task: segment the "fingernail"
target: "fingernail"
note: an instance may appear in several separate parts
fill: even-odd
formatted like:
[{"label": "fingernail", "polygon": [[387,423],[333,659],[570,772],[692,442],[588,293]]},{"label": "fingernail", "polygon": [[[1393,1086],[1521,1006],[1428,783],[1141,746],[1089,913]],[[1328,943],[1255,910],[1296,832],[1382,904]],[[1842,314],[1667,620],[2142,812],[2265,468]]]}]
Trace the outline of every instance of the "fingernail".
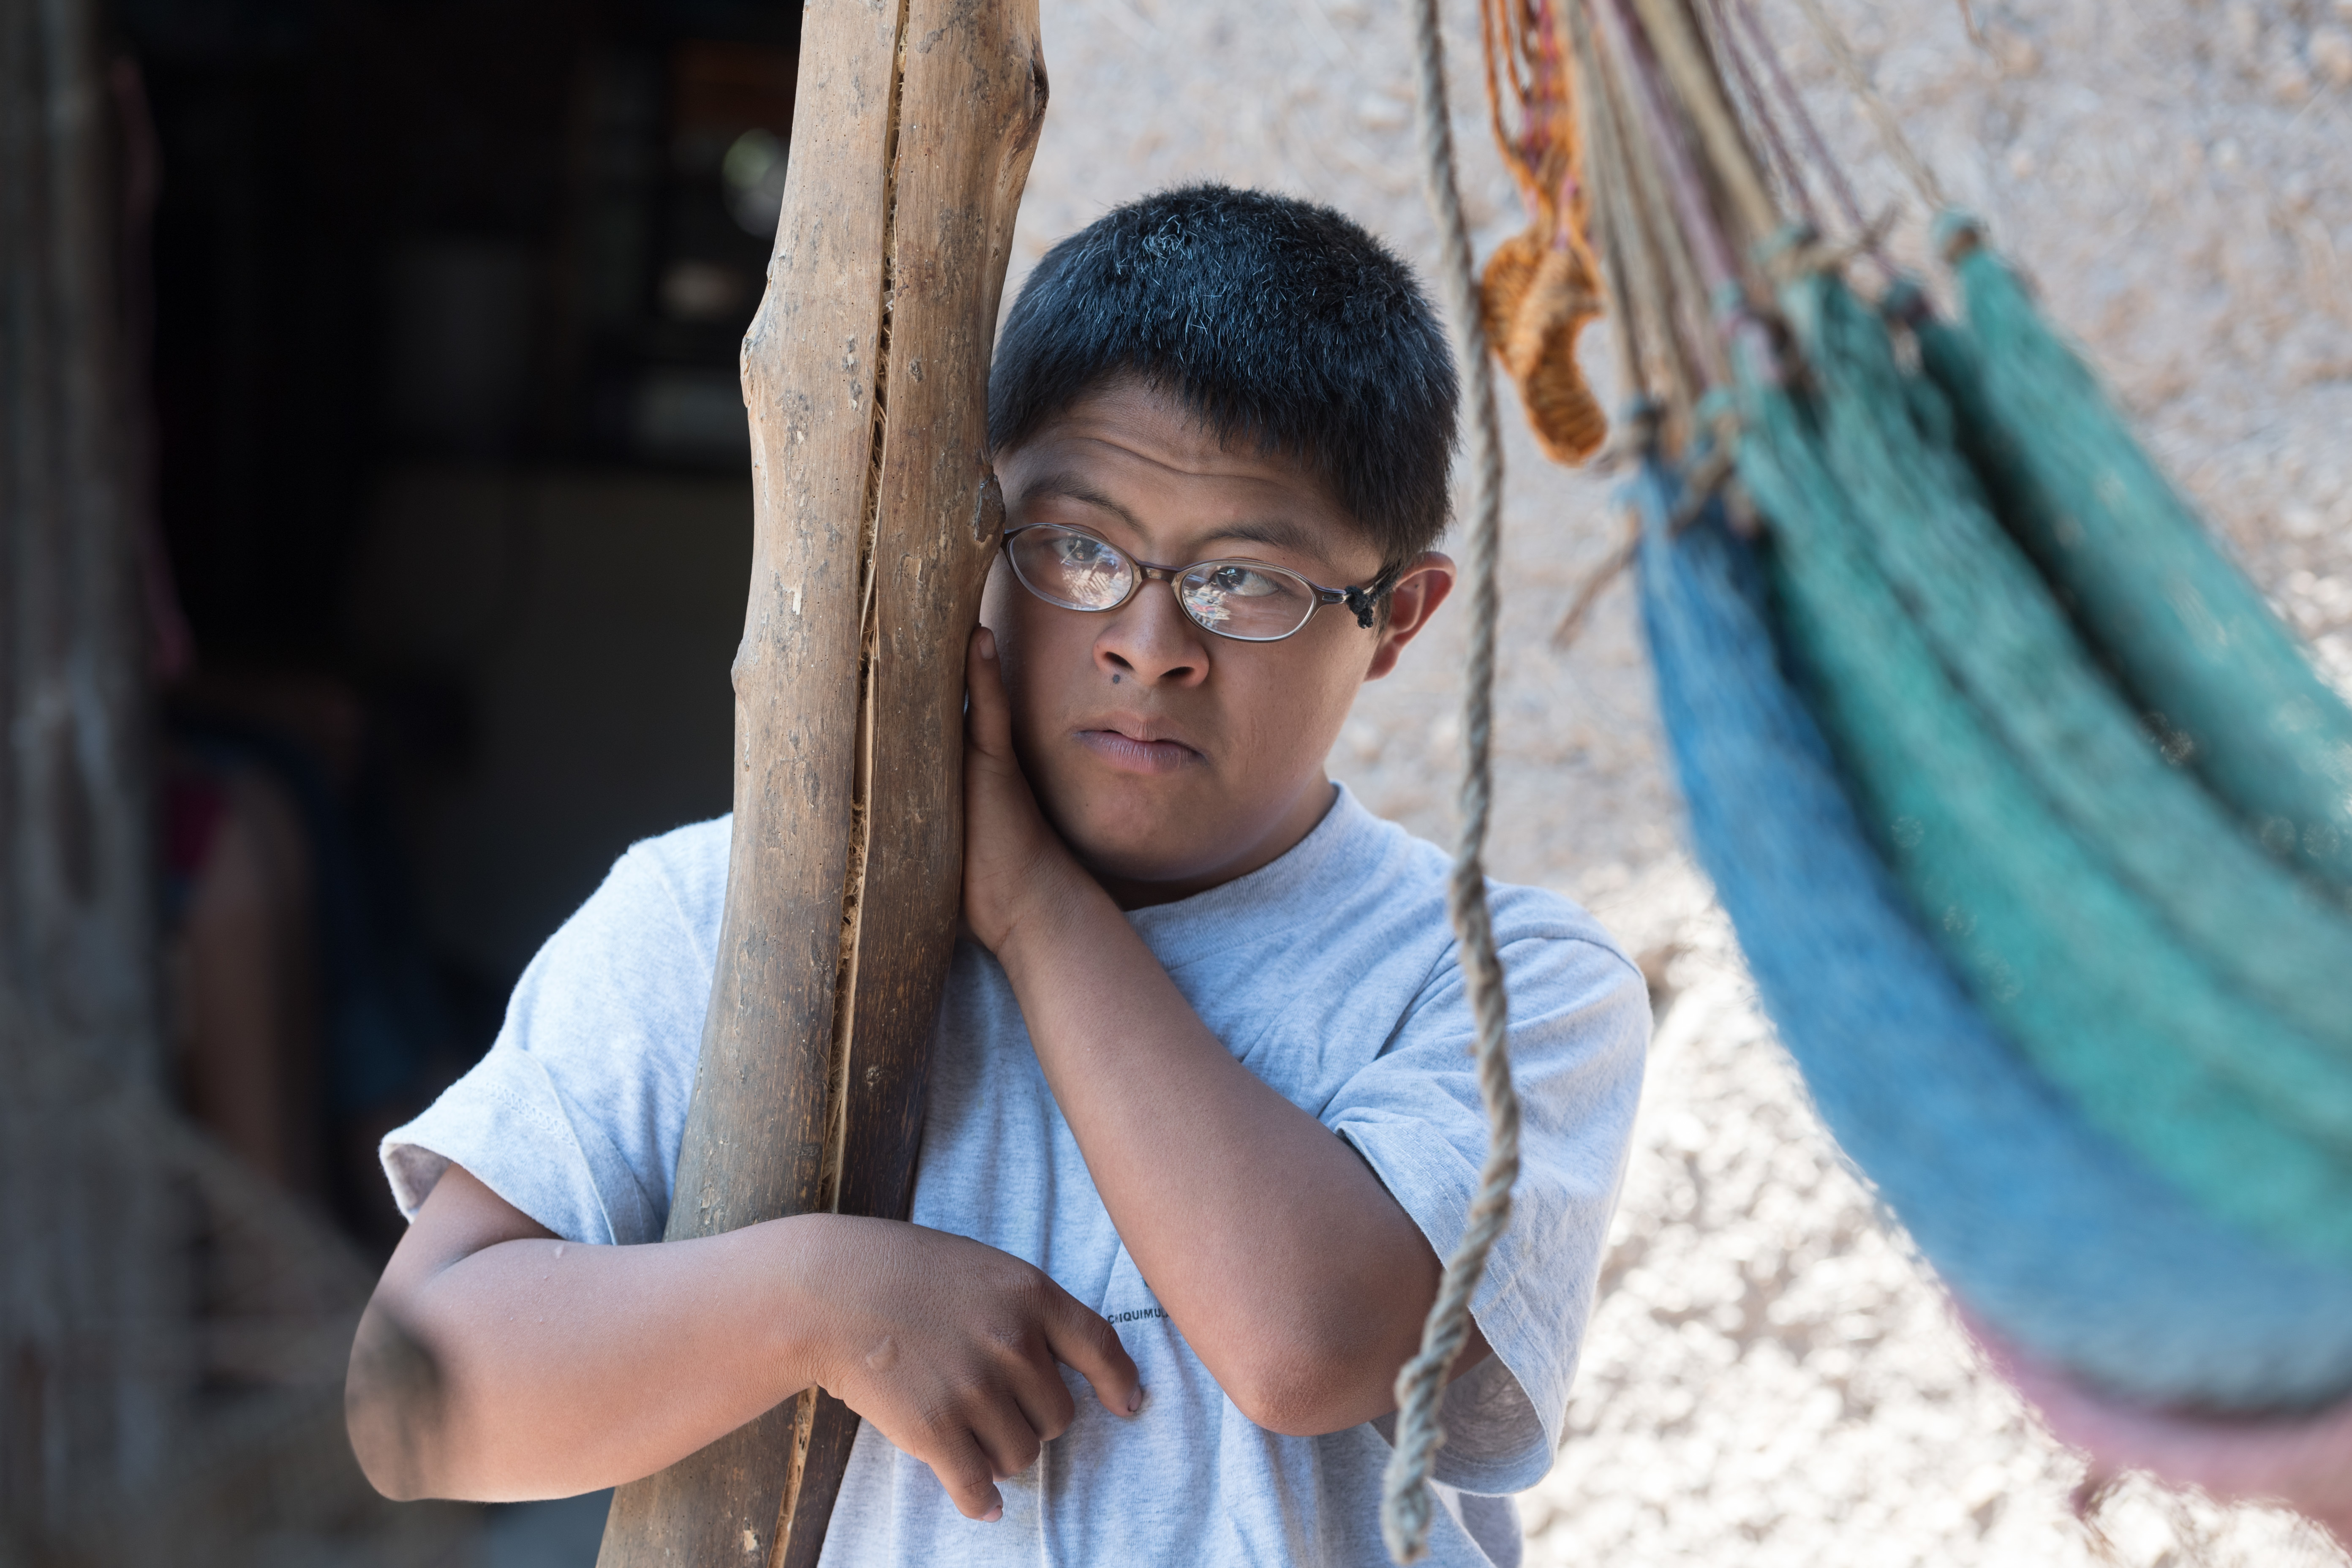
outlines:
[{"label": "fingernail", "polygon": [[1142,1406],[1145,1396],[1145,1389],[1139,1384],[1130,1394],[1128,1404],[1128,1415],[1132,1415],[1138,1414]]},{"label": "fingernail", "polygon": [[996,1522],[1001,1521],[1003,1515],[1003,1510],[1001,1503],[982,1516],[982,1522]]}]

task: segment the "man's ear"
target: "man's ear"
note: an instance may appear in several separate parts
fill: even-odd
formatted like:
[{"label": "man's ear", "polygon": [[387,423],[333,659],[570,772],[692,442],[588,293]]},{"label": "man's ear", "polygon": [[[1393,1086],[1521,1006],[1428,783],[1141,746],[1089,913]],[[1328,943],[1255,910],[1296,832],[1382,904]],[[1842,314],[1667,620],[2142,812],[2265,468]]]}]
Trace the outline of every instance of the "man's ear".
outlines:
[{"label": "man's ear", "polygon": [[1430,618],[1449,595],[1455,581],[1455,565],[1448,556],[1437,552],[1426,552],[1411,563],[1397,581],[1387,600],[1388,615],[1377,628],[1379,641],[1364,679],[1381,679],[1394,668],[1404,647],[1427,625]]}]

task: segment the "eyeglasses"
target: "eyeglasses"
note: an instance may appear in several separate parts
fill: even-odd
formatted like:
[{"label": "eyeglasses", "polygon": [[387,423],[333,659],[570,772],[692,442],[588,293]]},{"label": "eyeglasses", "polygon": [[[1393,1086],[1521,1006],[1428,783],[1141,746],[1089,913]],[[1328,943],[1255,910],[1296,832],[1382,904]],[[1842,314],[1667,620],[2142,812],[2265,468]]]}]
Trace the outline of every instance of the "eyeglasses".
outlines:
[{"label": "eyeglasses", "polygon": [[1017,579],[1035,596],[1061,607],[1089,613],[1109,612],[1126,605],[1146,582],[1168,581],[1180,606],[1193,622],[1213,634],[1242,641],[1267,642],[1284,639],[1302,629],[1318,608],[1344,603],[1356,614],[1360,626],[1371,628],[1378,602],[1394,586],[1395,568],[1385,569],[1370,585],[1336,588],[1323,586],[1286,569],[1247,560],[1212,560],[1179,569],[1140,562],[1097,536],[1056,524],[1034,524],[1006,531],[1003,546]]}]

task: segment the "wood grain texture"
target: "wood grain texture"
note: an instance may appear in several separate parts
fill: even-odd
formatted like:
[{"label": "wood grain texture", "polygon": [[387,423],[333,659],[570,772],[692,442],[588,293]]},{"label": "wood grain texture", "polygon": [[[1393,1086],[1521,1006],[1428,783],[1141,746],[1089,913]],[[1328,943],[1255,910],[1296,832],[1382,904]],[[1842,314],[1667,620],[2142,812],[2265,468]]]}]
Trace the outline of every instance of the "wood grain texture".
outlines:
[{"label": "wood grain texture", "polygon": [[78,0],[0,0],[0,984],[31,1024],[142,1080],[161,1076],[144,630],[138,590],[139,532],[129,359],[125,351],[119,266],[121,195],[100,7]]},{"label": "wood grain texture", "polygon": [[[813,0],[804,16],[796,122],[769,289],[744,346],[743,382],[752,426],[756,539],[745,636],[737,660],[736,814],[718,969],[667,1235],[678,1240],[800,1212],[907,1213],[935,1016],[961,900],[963,652],[1003,517],[985,448],[986,371],[1015,212],[1045,107],[1034,0]],[[812,1391],[616,1497],[600,1563],[604,1566],[814,1563],[857,1425],[845,1407]]]},{"label": "wood grain texture", "polygon": [[120,279],[121,209],[100,6],[87,0],[0,0],[0,1556],[41,1560],[82,1522],[84,1498],[124,1498],[154,1482],[185,1430],[185,1396],[194,1379],[183,1309],[187,1258],[173,1222],[175,1194],[123,1156],[139,1152],[96,1124],[88,1106],[100,1093],[148,1090],[162,1085],[143,651]]}]

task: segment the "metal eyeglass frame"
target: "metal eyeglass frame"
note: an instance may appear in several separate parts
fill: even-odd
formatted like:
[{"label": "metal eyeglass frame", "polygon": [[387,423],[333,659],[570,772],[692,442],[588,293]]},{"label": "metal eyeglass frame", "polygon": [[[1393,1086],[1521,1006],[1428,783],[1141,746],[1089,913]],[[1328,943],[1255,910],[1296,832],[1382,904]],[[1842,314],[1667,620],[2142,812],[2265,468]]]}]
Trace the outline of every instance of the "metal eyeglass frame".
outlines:
[{"label": "metal eyeglass frame", "polygon": [[[1319,584],[1292,570],[1245,558],[1213,558],[1176,568],[1145,562],[1095,534],[1057,523],[1032,523],[1006,530],[1002,537],[1008,566],[1024,589],[1045,603],[1084,614],[1113,612],[1127,605],[1148,582],[1168,582],[1180,610],[1195,625],[1213,635],[1235,641],[1266,643],[1284,640],[1304,630],[1318,609],[1344,603],[1356,616],[1360,628],[1372,629],[1379,603],[1391,591],[1402,568],[1387,566],[1370,584],[1335,588]],[[1175,585],[1180,578],[1201,568],[1229,564],[1238,565],[1290,577],[1309,588],[1317,601],[1297,626],[1275,637],[1247,637],[1207,625],[1195,615]],[[1092,541],[1136,570],[1128,591],[1115,604],[1095,606],[1071,605],[1049,595],[1029,582],[1009,547],[1017,536],[1043,529]]]}]

